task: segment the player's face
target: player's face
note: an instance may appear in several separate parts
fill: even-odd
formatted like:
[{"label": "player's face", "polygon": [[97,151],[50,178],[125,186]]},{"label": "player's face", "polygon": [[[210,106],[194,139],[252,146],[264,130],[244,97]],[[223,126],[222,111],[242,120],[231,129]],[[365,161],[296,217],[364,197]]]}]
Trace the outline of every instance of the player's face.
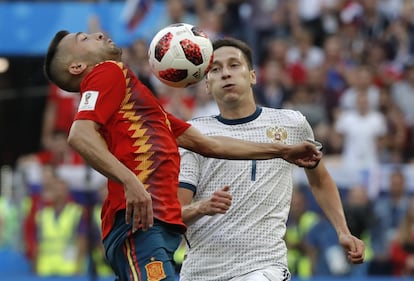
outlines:
[{"label": "player's face", "polygon": [[215,98],[218,103],[221,101],[228,102],[239,99],[252,93],[252,85],[256,83],[256,78],[254,70],[250,70],[242,51],[234,47],[225,46],[227,47],[222,47],[214,51],[214,59],[213,64],[207,76],[207,86],[209,91]]},{"label": "player's face", "polygon": [[116,46],[114,42],[110,38],[106,37],[103,33],[94,33],[90,34],[80,32],[69,34],[62,39],[60,45],[67,49],[68,52],[76,59],[82,60],[87,63],[93,65],[100,62],[107,60],[114,60],[118,61],[121,59],[122,49]]}]

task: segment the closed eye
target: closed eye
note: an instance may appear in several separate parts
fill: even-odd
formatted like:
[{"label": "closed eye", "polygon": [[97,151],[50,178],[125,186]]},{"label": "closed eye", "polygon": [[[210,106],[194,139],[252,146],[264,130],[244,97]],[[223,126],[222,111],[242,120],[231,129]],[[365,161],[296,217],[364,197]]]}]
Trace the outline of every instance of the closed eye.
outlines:
[{"label": "closed eye", "polygon": [[219,71],[219,67],[215,66],[217,67],[212,67],[210,70],[210,72],[215,72]]},{"label": "closed eye", "polygon": [[82,32],[78,32],[76,35],[76,40],[83,41],[87,40],[88,39],[87,34]]}]

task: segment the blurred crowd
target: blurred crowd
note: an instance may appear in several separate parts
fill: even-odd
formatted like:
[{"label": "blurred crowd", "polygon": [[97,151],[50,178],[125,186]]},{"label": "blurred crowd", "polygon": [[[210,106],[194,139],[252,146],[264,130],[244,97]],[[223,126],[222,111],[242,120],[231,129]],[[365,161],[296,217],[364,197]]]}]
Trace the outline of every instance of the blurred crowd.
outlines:
[{"label": "blurred crowd", "polygon": [[[314,129],[315,139],[323,143],[325,157],[338,160],[341,171],[355,175],[363,175],[381,165],[392,164],[392,169],[382,191],[372,196],[363,180],[341,189],[346,217],[352,232],[367,243],[366,260],[365,265],[349,266],[338,243],[334,230],[320,211],[314,208],[306,186],[298,184],[293,196],[286,237],[289,254],[289,264],[292,275],[305,278],[312,276],[346,276],[355,275],[414,276],[414,202],[404,167],[414,164],[414,17],[414,1],[408,0],[213,0],[207,1],[165,0],[167,12],[154,26],[155,31],[171,23],[184,22],[197,25],[213,39],[231,35],[245,41],[254,49],[255,68],[258,79],[255,92],[258,104],[269,107],[294,109],[303,113]],[[105,179],[87,166],[79,156],[65,142],[79,99],[77,94],[65,92],[50,84],[44,115],[41,138],[42,149],[20,157],[13,171],[12,183],[9,189],[3,188],[0,200],[0,249],[11,249],[23,253],[31,272],[40,276],[66,276],[88,274],[107,276],[111,273],[105,262],[100,242],[100,208],[105,191]],[[138,37],[131,46],[124,46],[124,61],[133,68],[138,76],[157,96],[168,111],[185,120],[200,116],[218,114],[218,109],[211,97],[206,94],[203,82],[185,89],[171,88],[159,82],[151,73],[147,58],[148,41]],[[98,18],[91,18],[89,31],[100,31]],[[178,266],[183,255],[181,251],[177,256]]]}]

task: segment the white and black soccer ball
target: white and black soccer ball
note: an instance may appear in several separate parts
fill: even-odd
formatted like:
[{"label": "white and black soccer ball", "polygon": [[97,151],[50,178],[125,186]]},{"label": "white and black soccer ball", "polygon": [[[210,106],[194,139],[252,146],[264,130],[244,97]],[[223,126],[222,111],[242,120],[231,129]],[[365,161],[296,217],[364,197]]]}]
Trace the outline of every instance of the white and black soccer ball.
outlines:
[{"label": "white and black soccer ball", "polygon": [[213,58],[213,49],[211,41],[206,34],[198,27],[185,23],[176,23],[168,26],[160,30],[153,38],[150,44],[148,52],[149,60],[149,64],[154,75],[162,82],[172,87],[179,88],[184,88],[194,84],[202,80],[210,68]]}]

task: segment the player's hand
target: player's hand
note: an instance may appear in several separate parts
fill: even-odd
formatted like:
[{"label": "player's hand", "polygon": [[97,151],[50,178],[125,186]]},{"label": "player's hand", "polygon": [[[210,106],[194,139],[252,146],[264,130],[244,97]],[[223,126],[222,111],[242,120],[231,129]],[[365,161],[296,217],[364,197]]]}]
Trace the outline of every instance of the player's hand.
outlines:
[{"label": "player's hand", "polygon": [[365,245],[363,241],[354,236],[350,234],[339,235],[339,242],[343,248],[346,252],[348,260],[353,264],[358,264],[363,263],[365,256]]},{"label": "player's hand", "polygon": [[209,199],[201,201],[199,207],[202,214],[211,216],[217,214],[223,214],[227,212],[231,205],[232,200],[232,196],[229,192],[230,187],[225,185],[222,189],[215,191]]},{"label": "player's hand", "polygon": [[317,148],[315,144],[305,141],[298,144],[289,145],[287,151],[284,156],[283,159],[298,166],[306,168],[313,168],[317,166],[323,155],[321,151]]},{"label": "player's hand", "polygon": [[152,200],[150,195],[139,181],[135,184],[131,185],[125,185],[124,187],[126,202],[126,223],[130,224],[132,220],[132,231],[135,232],[141,227],[144,231],[153,226],[153,215]]}]

